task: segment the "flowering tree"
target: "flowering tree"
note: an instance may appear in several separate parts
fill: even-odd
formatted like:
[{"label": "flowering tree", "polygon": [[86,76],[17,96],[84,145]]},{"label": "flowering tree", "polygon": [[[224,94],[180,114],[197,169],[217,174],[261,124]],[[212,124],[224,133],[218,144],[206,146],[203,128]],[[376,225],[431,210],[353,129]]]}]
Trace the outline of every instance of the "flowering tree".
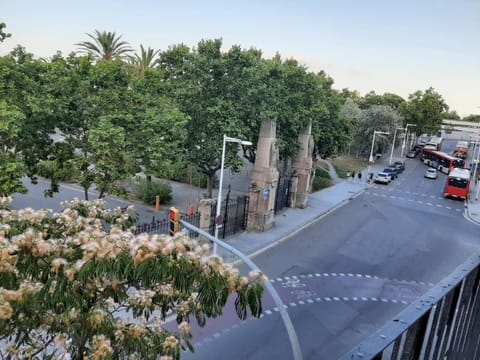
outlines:
[{"label": "flowering tree", "polygon": [[[207,318],[220,316],[230,294],[236,293],[236,312],[241,319],[246,318],[248,308],[253,316],[260,316],[264,275],[252,272],[249,278],[240,276],[238,271],[214,256],[207,256],[208,250],[184,235],[168,236],[143,234],[135,237],[131,231],[134,222],[133,209],[108,211],[101,200],[92,202],[76,200],[64,204],[63,212],[53,214],[48,210],[23,209],[18,211],[8,210],[10,199],[0,197],[0,358],[113,359],[123,358],[160,359],[178,359],[183,348],[193,352],[189,322],[193,317],[202,326]],[[175,314],[179,332],[168,332],[162,325],[168,314]]]}]

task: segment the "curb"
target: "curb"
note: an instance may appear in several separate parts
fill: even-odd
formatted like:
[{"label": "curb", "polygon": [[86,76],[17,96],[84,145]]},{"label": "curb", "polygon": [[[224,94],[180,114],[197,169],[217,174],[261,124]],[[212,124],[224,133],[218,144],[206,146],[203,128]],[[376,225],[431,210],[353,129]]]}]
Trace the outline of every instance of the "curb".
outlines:
[{"label": "curb", "polygon": [[480,221],[479,217],[474,217],[470,212],[470,207],[468,201],[466,201],[465,204],[465,209],[466,209],[464,213],[465,216],[468,220],[477,225],[480,225]]}]

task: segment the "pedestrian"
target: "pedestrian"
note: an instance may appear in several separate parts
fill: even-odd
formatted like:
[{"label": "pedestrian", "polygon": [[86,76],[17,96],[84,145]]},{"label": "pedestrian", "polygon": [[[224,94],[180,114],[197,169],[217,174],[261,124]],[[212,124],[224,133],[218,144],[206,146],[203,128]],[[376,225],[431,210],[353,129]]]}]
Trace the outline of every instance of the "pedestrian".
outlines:
[{"label": "pedestrian", "polygon": [[352,179],[353,182],[355,178],[355,171],[352,171],[351,175]]},{"label": "pedestrian", "polygon": [[360,171],[357,176],[359,180],[360,183],[362,178],[362,174]]}]

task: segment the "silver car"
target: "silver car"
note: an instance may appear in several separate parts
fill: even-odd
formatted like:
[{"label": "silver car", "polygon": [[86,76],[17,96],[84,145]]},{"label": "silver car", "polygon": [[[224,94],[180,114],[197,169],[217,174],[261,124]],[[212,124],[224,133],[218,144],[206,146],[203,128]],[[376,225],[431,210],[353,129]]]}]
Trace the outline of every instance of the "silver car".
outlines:
[{"label": "silver car", "polygon": [[391,180],[391,176],[389,174],[382,172],[381,172],[377,174],[374,179],[374,182],[377,183],[389,184]]},{"label": "silver car", "polygon": [[434,168],[428,168],[424,176],[426,178],[433,179],[437,179],[438,175],[437,170]]}]

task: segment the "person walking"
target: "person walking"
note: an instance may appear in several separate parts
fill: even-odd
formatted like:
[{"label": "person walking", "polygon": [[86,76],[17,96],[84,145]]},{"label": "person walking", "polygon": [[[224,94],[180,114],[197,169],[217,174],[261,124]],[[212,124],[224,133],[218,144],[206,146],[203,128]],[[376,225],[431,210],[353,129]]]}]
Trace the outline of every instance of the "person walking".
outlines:
[{"label": "person walking", "polygon": [[352,171],[351,176],[352,177],[352,181],[356,180],[355,179],[355,171]]},{"label": "person walking", "polygon": [[360,183],[362,178],[362,174],[360,171],[357,176],[359,180]]}]

